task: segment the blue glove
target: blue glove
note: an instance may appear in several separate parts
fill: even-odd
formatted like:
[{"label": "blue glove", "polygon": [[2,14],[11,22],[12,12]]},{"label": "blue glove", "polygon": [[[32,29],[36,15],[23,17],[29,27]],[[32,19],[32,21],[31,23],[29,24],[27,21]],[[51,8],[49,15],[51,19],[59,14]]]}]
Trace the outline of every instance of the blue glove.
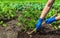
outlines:
[{"label": "blue glove", "polygon": [[57,20],[55,18],[57,17],[51,17],[53,18],[49,18],[44,22],[47,24],[49,24]]},{"label": "blue glove", "polygon": [[43,19],[41,18],[39,18],[37,24],[36,25],[36,29],[39,29],[40,25],[41,26]]}]

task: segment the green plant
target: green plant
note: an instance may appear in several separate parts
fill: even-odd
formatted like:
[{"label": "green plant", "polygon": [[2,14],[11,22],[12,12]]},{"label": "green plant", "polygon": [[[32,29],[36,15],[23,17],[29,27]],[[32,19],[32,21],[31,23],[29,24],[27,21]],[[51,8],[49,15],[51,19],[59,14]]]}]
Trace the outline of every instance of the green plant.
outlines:
[{"label": "green plant", "polygon": [[[17,16],[18,16],[18,22],[16,23],[16,26],[20,26],[20,25],[24,27],[22,29],[26,31],[27,29],[34,29],[38,19],[41,14],[43,9],[45,5],[45,3],[27,2],[27,3],[24,2],[24,3],[20,3],[19,1],[18,3],[11,3],[9,2],[9,3],[0,3],[0,20],[9,20]],[[54,4],[48,14],[46,15],[45,20],[48,18],[52,17],[56,13],[56,10],[60,10],[60,7],[59,7],[60,5],[56,5]],[[0,21],[0,25],[2,25],[4,27],[8,26],[5,24],[5,22],[2,21]],[[55,26],[57,24],[58,21],[53,23],[52,24],[54,28],[58,28],[58,26]],[[16,12],[18,10],[18,12]],[[60,14],[58,14],[59,16]],[[17,14],[17,13],[19,13]],[[18,15],[18,14],[20,14]]]}]

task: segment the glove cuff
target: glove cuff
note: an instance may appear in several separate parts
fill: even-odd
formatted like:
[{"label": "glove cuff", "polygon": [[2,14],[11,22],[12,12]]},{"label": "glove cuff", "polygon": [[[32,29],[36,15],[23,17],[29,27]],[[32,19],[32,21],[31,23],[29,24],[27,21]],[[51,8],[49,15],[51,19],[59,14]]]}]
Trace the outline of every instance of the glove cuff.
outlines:
[{"label": "glove cuff", "polygon": [[39,18],[38,21],[43,21],[43,19],[41,18]]}]

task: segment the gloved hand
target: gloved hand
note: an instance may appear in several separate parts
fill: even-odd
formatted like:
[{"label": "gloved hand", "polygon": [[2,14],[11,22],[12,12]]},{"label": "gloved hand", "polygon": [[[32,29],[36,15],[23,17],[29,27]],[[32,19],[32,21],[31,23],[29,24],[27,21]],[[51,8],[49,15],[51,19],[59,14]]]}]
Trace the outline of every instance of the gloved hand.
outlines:
[{"label": "gloved hand", "polygon": [[53,18],[49,18],[44,22],[47,24],[49,24],[55,21],[56,21],[56,17],[51,17]]},{"label": "gloved hand", "polygon": [[39,29],[40,25],[41,26],[43,19],[41,18],[39,18],[37,24],[36,25],[36,29]]}]

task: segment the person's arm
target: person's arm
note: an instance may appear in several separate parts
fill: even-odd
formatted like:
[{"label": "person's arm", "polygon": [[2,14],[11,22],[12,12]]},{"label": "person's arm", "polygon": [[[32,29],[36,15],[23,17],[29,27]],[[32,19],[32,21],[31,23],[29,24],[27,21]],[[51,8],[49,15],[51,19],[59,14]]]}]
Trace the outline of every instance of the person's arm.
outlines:
[{"label": "person's arm", "polygon": [[57,15],[56,20],[60,20],[60,16],[58,16]]},{"label": "person's arm", "polygon": [[42,23],[44,18],[50,9],[54,2],[54,0],[48,0],[48,1],[42,12],[42,13],[39,19],[38,20],[37,24],[36,25],[36,29],[40,29],[38,28],[40,27]]},{"label": "person's arm", "polygon": [[50,24],[57,20],[60,20],[60,16],[55,17],[57,16],[55,16],[50,18],[49,18],[46,20],[45,21],[46,24]]},{"label": "person's arm", "polygon": [[50,9],[53,4],[55,0],[48,0],[47,4],[46,5],[43,10],[41,15],[40,18],[43,18],[44,20],[44,18]]}]

